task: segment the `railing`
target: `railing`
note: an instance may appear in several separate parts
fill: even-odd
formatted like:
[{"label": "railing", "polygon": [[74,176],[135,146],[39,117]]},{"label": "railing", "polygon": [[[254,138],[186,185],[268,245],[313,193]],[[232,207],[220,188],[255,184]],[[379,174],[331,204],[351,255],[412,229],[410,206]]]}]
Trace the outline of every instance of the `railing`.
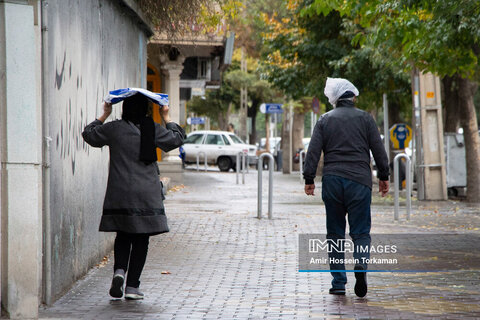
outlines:
[{"label": "railing", "polygon": [[273,192],[273,178],[274,160],[273,156],[269,153],[263,153],[259,158],[257,165],[258,171],[258,190],[257,213],[257,218],[260,219],[262,218],[262,184],[263,164],[263,160],[265,157],[269,158],[269,180],[268,203],[268,218],[271,219],[273,218],[272,204]]},{"label": "railing", "polygon": [[[242,184],[245,184],[245,169],[246,159],[248,156],[245,152],[241,151],[243,152],[238,152],[236,158],[236,184],[239,184],[239,174],[241,171],[242,175]],[[242,165],[242,168],[240,168],[240,161]]]},{"label": "railing", "polygon": [[196,154],[197,171],[199,171],[199,159],[201,154],[205,155],[204,156],[204,162],[205,168],[205,172],[207,172],[208,165],[207,164],[207,156],[205,152],[201,151]]},{"label": "railing", "polygon": [[305,158],[306,154],[306,153],[303,149],[299,154],[299,160],[300,176],[300,182],[303,183],[303,159]]},{"label": "railing", "polygon": [[406,166],[405,170],[406,174],[406,204],[407,220],[410,220],[411,210],[411,195],[412,189],[411,166],[411,161],[409,156],[405,153],[401,153],[396,155],[394,159],[394,220],[397,221],[399,220],[399,191],[401,182],[399,178],[399,162],[401,158],[406,158]]}]

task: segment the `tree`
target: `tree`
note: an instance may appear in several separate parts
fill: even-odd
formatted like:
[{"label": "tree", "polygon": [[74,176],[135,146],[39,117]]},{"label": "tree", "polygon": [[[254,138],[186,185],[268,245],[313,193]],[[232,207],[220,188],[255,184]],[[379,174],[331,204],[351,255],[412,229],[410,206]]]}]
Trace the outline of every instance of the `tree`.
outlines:
[{"label": "tree", "polygon": [[267,81],[258,78],[258,74],[251,72],[246,73],[240,70],[235,70],[225,75],[225,80],[230,83],[231,86],[239,91],[242,86],[246,86],[250,101],[247,112],[248,117],[252,118],[252,131],[250,135],[249,140],[253,142],[257,140],[256,125],[256,120],[260,105],[265,102],[269,102],[275,96],[275,92]]},{"label": "tree", "polygon": [[222,83],[220,89],[214,90],[207,90],[204,97],[195,97],[188,103],[188,109],[200,115],[205,115],[214,120],[219,128],[225,130],[227,129],[229,115],[234,110],[239,109],[240,101],[240,87],[247,86],[248,96],[250,100],[248,108],[248,116],[252,118],[252,125],[253,129],[250,137],[250,141],[256,141],[256,129],[255,120],[261,103],[267,102],[277,94],[266,80],[259,79],[259,75],[255,72],[256,68],[256,63],[249,59],[249,68],[246,72],[240,71],[239,66],[238,51],[236,51],[233,58],[233,62],[229,71],[225,72],[222,78]]},{"label": "tree", "polygon": [[[429,71],[437,74],[441,77],[451,77],[453,88],[458,94],[458,112],[465,139],[467,172],[467,201],[480,202],[480,141],[474,99],[478,86],[480,70],[478,64],[480,52],[480,6],[476,0],[448,0],[438,1],[416,0],[397,0],[325,1],[315,0],[302,12],[307,15],[321,13],[325,15],[334,11],[355,21],[365,29],[357,36],[368,46],[376,47],[396,58],[407,70],[414,66],[421,71]],[[453,90],[447,85],[448,92]]]},{"label": "tree", "polygon": [[191,0],[187,1],[179,0],[135,0],[147,17],[160,32],[165,32],[172,42],[186,34],[216,32],[218,27],[226,17],[231,18],[235,17],[242,6],[241,1],[231,0]]},{"label": "tree", "polygon": [[232,74],[228,77],[228,81],[239,91],[243,84],[247,89],[248,100],[247,117],[252,118],[252,131],[248,139],[253,142],[257,140],[256,121],[259,107],[261,103],[270,101],[274,96],[278,95],[268,82],[264,80],[258,70],[259,58],[263,49],[263,40],[261,36],[264,27],[262,17],[262,12],[272,12],[275,8],[279,8],[283,0],[245,0],[243,3],[242,11],[229,20],[231,28],[236,34],[235,45],[237,49],[234,53],[233,60],[240,63],[241,59],[241,50],[243,50],[247,68],[247,72],[242,76],[240,69],[236,74]]},{"label": "tree", "polygon": [[229,115],[231,111],[231,103],[238,100],[238,94],[235,89],[222,79],[221,87],[218,89],[206,90],[205,96],[194,96],[188,103],[188,110],[197,114],[209,117],[218,128],[222,130],[227,130]]},{"label": "tree", "polygon": [[[307,15],[302,12],[308,8],[311,1],[288,1],[286,14],[280,15],[264,15],[266,30],[264,34],[265,45],[263,70],[266,78],[276,86],[284,90],[289,97],[298,101],[302,108],[295,108],[294,121],[302,122],[305,112],[309,111],[311,103],[311,97],[316,96],[330,109],[332,108],[323,94],[325,83],[327,77],[338,77],[347,78],[353,82],[361,92],[357,104],[362,109],[373,111],[380,107],[383,93],[389,93],[391,119],[396,122],[402,122],[411,117],[409,76],[398,65],[389,65],[386,58],[377,54],[373,48],[360,45],[357,34],[362,28],[353,21],[344,19],[339,12],[333,11],[325,14],[314,12]],[[294,139],[294,149],[302,146],[301,139]],[[310,97],[307,103],[305,97]]]},{"label": "tree", "polygon": [[321,13],[308,11],[309,15],[303,12],[310,8],[309,1],[289,1],[289,16],[280,19],[275,16],[265,18],[266,24],[270,26],[265,36],[266,45],[269,49],[265,54],[265,73],[268,80],[285,91],[288,95],[295,99],[299,99],[305,96],[316,96],[329,106],[323,94],[323,89],[327,77],[340,77],[347,78],[355,84],[361,93],[358,102],[358,106],[369,111],[380,106],[383,93],[389,93],[394,99],[389,99],[396,103],[406,117],[410,117],[411,112],[407,108],[410,99],[409,90],[409,77],[399,66],[387,64],[389,59],[377,54],[374,48],[360,45],[357,34],[363,30],[353,21],[346,20],[336,11],[332,11],[325,15]]}]

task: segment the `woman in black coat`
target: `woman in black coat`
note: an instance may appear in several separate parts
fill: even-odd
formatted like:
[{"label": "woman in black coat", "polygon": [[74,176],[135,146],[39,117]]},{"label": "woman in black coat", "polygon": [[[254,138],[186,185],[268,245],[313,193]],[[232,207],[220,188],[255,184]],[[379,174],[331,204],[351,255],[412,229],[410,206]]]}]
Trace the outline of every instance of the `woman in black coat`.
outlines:
[{"label": "woman in black coat", "polygon": [[139,291],[140,276],[144,266],[148,250],[149,236],[169,232],[163,202],[162,190],[157,163],[156,148],[160,148],[166,152],[181,146],[186,134],[180,126],[172,122],[168,114],[169,108],[165,106],[160,107],[160,114],[166,124],[165,128],[154,122],[148,114],[148,99],[143,95],[138,93],[124,100],[122,119],[104,123],[111,113],[112,105],[105,102],[103,115],[85,127],[82,136],[87,143],[94,147],[102,147],[108,145],[110,153],[109,175],[106,193],[103,206],[103,213],[99,229],[101,231],[117,233],[114,246],[114,274],[110,291],[112,297],[119,298],[123,297],[123,287],[125,276],[128,270],[125,292],[125,299],[143,299],[144,294]]}]

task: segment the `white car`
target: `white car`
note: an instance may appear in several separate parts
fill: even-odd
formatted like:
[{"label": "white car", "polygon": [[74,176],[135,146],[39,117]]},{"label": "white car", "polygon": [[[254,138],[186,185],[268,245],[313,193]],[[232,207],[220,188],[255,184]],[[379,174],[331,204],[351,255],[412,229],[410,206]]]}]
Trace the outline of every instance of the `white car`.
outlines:
[{"label": "white car", "polygon": [[[195,131],[188,135],[184,142],[183,149],[185,153],[185,163],[196,163],[198,152],[205,152],[207,156],[207,163],[218,165],[219,169],[225,172],[230,170],[231,168],[235,170],[236,164],[236,157],[239,152],[246,152],[248,155],[248,164],[255,164],[257,160],[256,153],[257,149],[255,145],[250,145],[246,144],[237,136],[233,133],[224,131]],[[200,154],[199,162],[204,163],[204,156]]]}]

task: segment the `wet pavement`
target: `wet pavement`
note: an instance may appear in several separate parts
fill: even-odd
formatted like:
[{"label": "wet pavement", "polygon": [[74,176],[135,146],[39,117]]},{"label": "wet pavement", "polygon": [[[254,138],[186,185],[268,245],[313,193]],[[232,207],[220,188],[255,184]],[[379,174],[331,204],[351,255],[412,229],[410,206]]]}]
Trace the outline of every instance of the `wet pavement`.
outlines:
[{"label": "wet pavement", "polygon": [[[318,183],[315,197],[306,197],[298,175],[274,174],[273,220],[257,219],[257,174],[253,169],[246,176],[246,185],[236,185],[235,173],[201,172],[186,170],[184,184],[171,188],[165,203],[171,232],[151,238],[148,258],[142,278],[141,288],[145,294],[145,301],[112,300],[108,295],[113,265],[112,256],[98,267],[94,268],[65,295],[52,306],[40,308],[40,319],[453,319],[480,319],[480,268],[467,267],[457,271],[410,273],[368,273],[369,292],[366,298],[357,298],[353,292],[354,276],[349,272],[346,297],[329,295],[331,277],[329,273],[298,272],[298,233],[323,233],[325,229],[325,212]],[[425,233],[430,234],[452,233],[480,235],[480,213],[478,207],[458,202],[414,202],[411,220],[407,221],[403,210],[398,222],[393,222],[393,197],[380,198],[375,191],[372,212],[372,233],[393,234]],[[264,215],[266,215],[268,182],[264,171]],[[477,259],[480,254],[478,247],[471,247],[471,255]]]}]

